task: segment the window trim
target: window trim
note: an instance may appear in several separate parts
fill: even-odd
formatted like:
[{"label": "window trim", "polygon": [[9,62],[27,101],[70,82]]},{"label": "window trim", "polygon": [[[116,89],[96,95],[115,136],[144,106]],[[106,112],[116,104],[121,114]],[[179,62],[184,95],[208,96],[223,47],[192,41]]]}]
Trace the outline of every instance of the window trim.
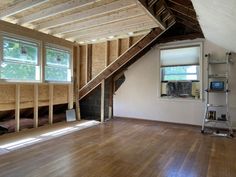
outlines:
[{"label": "window trim", "polygon": [[[43,69],[42,67],[43,73],[43,82],[47,83],[58,84],[71,84],[73,81],[73,60],[72,49],[64,47],[65,46],[62,46],[50,43],[45,43],[43,50],[44,52]],[[46,80],[45,73],[46,73],[45,71],[45,67],[49,65],[46,64],[46,49],[49,48],[55,49],[59,51],[66,51],[68,52],[70,57],[69,66],[67,69],[70,69],[71,75],[71,81],[54,81]],[[66,68],[64,67],[57,67],[60,68]]]},{"label": "window trim", "polygon": [[[158,91],[157,90],[158,97],[159,99],[170,100],[201,100],[202,102],[203,98],[203,82],[204,84],[203,75],[203,41],[205,40],[197,40],[193,42],[189,41],[173,42],[171,42],[167,44],[162,44],[157,46],[158,56],[158,67],[159,71],[158,76],[158,82],[159,86],[157,87]],[[199,46],[200,50],[199,53],[199,73],[200,91],[200,95],[199,99],[187,98],[165,98],[161,96],[162,84],[160,83],[162,83],[161,58],[161,53],[160,51],[164,49],[170,49],[183,48],[192,47],[195,46]]]},{"label": "window trim", "polygon": [[[1,31],[0,34],[0,42],[2,46],[1,48],[0,46],[0,65],[2,62],[17,63],[21,64],[37,66],[39,69],[39,75],[40,79],[38,80],[27,80],[9,79],[1,79],[0,77],[0,83],[41,83],[42,81],[42,57],[41,53],[42,49],[42,42],[38,40],[36,40],[32,38],[27,37],[19,35]],[[4,37],[15,40],[22,41],[26,43],[35,43],[38,49],[37,57],[37,61],[36,64],[24,62],[19,62],[15,60],[12,61],[4,60],[3,53],[3,43]]]}]

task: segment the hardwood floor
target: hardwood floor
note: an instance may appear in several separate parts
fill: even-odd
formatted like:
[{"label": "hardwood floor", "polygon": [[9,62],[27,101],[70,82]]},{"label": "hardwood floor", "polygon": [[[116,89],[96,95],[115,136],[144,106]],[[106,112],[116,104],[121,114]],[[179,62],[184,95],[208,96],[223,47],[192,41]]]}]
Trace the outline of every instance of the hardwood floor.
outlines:
[{"label": "hardwood floor", "polygon": [[97,126],[37,144],[6,154],[0,156],[0,176],[3,177],[64,177],[236,177],[236,140],[227,138],[218,137],[214,137],[207,135],[202,135],[199,128],[190,126],[185,126],[148,121],[124,119],[114,119],[102,125]]}]

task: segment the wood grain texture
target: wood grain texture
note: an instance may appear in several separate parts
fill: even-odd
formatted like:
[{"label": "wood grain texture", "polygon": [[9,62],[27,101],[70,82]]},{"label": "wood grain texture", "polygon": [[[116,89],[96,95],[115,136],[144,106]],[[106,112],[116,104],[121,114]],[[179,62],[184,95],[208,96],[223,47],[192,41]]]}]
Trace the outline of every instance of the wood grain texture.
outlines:
[{"label": "wood grain texture", "polygon": [[9,177],[44,177],[48,176],[53,177],[59,176],[78,177],[234,177],[236,173],[236,168],[235,164],[236,158],[236,140],[202,135],[199,131],[198,127],[170,124],[151,121],[124,119],[118,119],[110,120],[104,124],[80,131],[31,146],[0,156],[1,163],[0,166],[0,176]]}]

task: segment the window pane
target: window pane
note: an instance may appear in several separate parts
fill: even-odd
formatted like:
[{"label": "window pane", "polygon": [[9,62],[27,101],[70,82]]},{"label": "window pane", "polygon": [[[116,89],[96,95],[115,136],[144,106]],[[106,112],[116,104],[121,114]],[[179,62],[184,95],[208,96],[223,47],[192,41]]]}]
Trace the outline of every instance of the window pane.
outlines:
[{"label": "window pane", "polygon": [[197,75],[196,74],[194,75],[165,75],[164,78],[165,81],[173,81],[178,80],[176,81],[181,80],[179,81],[183,80],[181,81],[186,80],[197,80]]},{"label": "window pane", "polygon": [[29,43],[22,41],[12,39],[4,38],[3,41],[3,59],[6,60],[13,61],[22,62],[34,64],[37,64],[38,56],[38,48],[37,44],[31,43]]},{"label": "window pane", "polygon": [[46,64],[49,65],[65,67],[69,68],[70,66],[70,56],[69,52],[62,50],[61,50],[50,48],[47,47],[46,50]]},{"label": "window pane", "polygon": [[66,68],[60,67],[53,67],[45,66],[45,80],[50,81],[55,81],[70,82],[71,80],[71,70]]},{"label": "window pane", "polygon": [[173,80],[198,80],[198,70],[199,66],[195,66],[197,65],[193,66],[181,66],[165,67],[162,68],[162,77],[164,81]]},{"label": "window pane", "polygon": [[18,63],[16,63],[5,62],[1,64],[1,71],[0,75],[1,79],[17,80],[22,81],[31,81],[40,80],[40,73],[39,68],[38,66],[22,64]]}]

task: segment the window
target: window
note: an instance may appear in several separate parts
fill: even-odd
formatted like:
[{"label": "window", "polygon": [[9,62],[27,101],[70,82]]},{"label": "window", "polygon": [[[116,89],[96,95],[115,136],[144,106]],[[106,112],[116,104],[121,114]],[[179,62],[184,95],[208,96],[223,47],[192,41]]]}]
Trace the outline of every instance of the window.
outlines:
[{"label": "window", "polygon": [[184,81],[188,81],[199,80],[199,66],[197,65],[191,65],[189,66],[177,66],[163,67],[161,68],[162,72],[162,81],[175,81],[179,80]]},{"label": "window", "polygon": [[160,61],[161,65],[160,69],[161,77],[161,96],[176,97],[182,97],[187,98],[191,97],[200,98],[200,44],[195,46],[186,46],[175,48],[164,48],[160,50]]},{"label": "window", "polygon": [[39,44],[35,42],[30,42],[25,40],[3,36],[2,45],[3,46],[2,53],[2,59],[0,60],[1,64],[0,69],[0,78],[4,80],[15,81],[40,81],[40,76],[39,55]]},{"label": "window", "polygon": [[48,46],[46,48],[46,55],[45,74],[45,79],[46,81],[57,82],[71,82],[71,55],[69,51],[70,50],[66,50],[55,48]]}]

